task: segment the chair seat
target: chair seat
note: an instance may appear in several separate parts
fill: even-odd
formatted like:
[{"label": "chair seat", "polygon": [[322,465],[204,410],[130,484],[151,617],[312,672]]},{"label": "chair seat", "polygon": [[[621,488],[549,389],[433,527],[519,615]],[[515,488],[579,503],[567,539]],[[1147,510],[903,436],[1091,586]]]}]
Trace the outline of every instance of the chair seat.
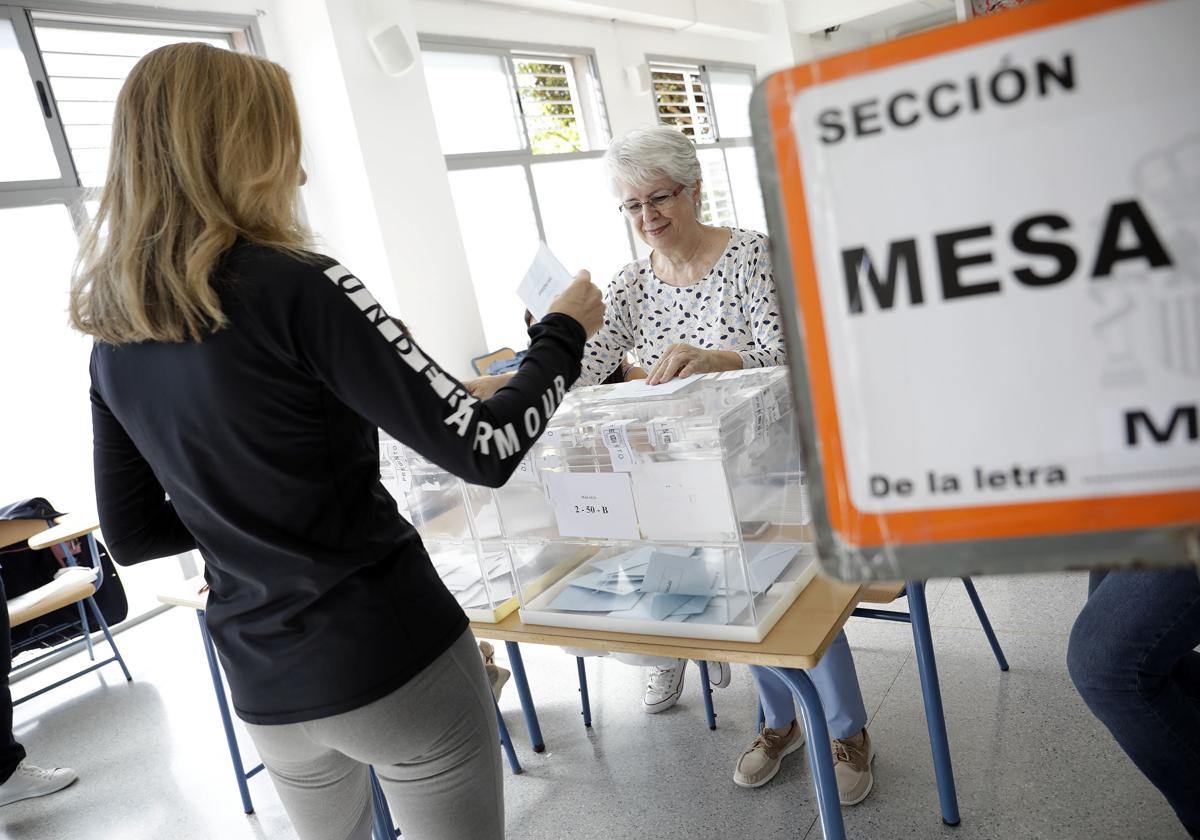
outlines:
[{"label": "chair seat", "polygon": [[92,568],[74,567],[63,571],[52,581],[40,587],[9,600],[8,605],[11,626],[15,627],[40,617],[62,607],[70,605],[89,597],[95,593],[95,572]]}]

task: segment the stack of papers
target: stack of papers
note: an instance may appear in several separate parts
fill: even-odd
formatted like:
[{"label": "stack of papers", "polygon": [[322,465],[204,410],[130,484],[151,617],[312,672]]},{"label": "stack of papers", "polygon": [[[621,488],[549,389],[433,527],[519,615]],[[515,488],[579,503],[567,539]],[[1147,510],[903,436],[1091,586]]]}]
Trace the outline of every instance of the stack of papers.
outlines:
[{"label": "stack of papers", "polygon": [[[475,553],[468,550],[455,550],[439,551],[435,548],[431,553],[435,568],[444,584],[464,608],[488,608],[511,598],[515,592],[506,552],[490,552],[483,555],[482,569]],[[483,583],[485,576],[487,580],[487,588]],[[489,602],[489,589],[492,598]]]},{"label": "stack of papers", "polygon": [[711,570],[692,548],[644,547],[590,563],[583,573],[573,578],[551,603],[549,609],[593,613],[603,613],[615,618],[669,621],[727,622],[722,572]]}]

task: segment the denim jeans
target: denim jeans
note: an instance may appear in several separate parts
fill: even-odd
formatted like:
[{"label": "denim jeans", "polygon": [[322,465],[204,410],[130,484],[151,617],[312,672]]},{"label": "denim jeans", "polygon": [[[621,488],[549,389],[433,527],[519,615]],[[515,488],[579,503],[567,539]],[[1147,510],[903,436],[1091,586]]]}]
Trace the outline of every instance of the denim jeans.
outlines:
[{"label": "denim jeans", "polygon": [[[843,630],[834,640],[815,668],[807,671],[821,699],[831,737],[835,739],[845,739],[857,734],[866,726],[867,716],[849,644]],[[796,717],[793,695],[785,682],[764,667],[751,666],[750,670],[758,686],[760,700],[763,706],[766,726],[773,729],[787,728]]]},{"label": "denim jeans", "polygon": [[1074,684],[1090,710],[1104,724],[1140,771],[1161,791],[1193,838],[1200,838],[1200,654],[1195,649],[1200,642],[1200,578],[1194,568],[1176,570],[1093,573],[1089,583],[1089,597],[1072,630],[1068,651],[1068,668]]}]

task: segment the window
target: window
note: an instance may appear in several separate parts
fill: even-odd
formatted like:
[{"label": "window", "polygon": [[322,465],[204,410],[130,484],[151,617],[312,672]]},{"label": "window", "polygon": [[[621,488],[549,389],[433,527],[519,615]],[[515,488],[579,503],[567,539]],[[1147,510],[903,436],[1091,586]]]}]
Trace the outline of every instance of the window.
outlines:
[{"label": "window", "polygon": [[708,94],[700,66],[663,63],[651,63],[651,74],[654,97],[659,122],[676,127],[698,144],[714,142],[717,137],[713,127]]},{"label": "window", "polygon": [[522,307],[515,292],[542,238],[571,272],[587,268],[600,283],[635,256],[630,232],[620,214],[613,211],[600,159],[610,137],[592,55],[586,51],[527,46],[500,47],[476,42],[449,41],[423,36],[421,42],[425,73],[471,275],[489,348],[523,349],[527,341]]},{"label": "window", "polygon": [[141,57],[156,48],[186,40],[201,41],[227,50],[232,47],[230,36],[196,34],[191,37],[156,32],[151,30],[78,28],[69,23],[51,20],[41,20],[34,16],[34,33],[81,184],[85,188],[97,188],[103,186],[107,167],[112,118],[116,97],[126,76]]},{"label": "window", "polygon": [[[95,506],[92,478],[88,362],[92,341],[68,328],[67,295],[79,228],[94,203],[87,189],[104,183],[115,95],[132,67],[147,51],[171,43],[198,39],[225,48],[248,49],[253,22],[250,18],[213,15],[190,16],[152,9],[138,10],[149,19],[129,20],[108,16],[131,7],[117,7],[87,15],[68,15],[0,5],[0,113],[5,121],[0,156],[0,253],[4,253],[8,269],[0,275],[0,357],[27,360],[6,370],[5,392],[22,395],[6,411],[4,443],[0,445],[0,505],[32,496],[46,496],[60,509],[85,511]],[[165,580],[179,578],[179,567],[169,562],[138,565],[121,571],[133,618],[157,607],[155,592]]]},{"label": "window", "polygon": [[702,170],[701,219],[707,224],[733,226],[765,231],[765,215],[751,143],[749,105],[755,82],[754,70],[738,66],[693,63],[653,58],[649,62],[657,121],[675,127],[696,142]]}]

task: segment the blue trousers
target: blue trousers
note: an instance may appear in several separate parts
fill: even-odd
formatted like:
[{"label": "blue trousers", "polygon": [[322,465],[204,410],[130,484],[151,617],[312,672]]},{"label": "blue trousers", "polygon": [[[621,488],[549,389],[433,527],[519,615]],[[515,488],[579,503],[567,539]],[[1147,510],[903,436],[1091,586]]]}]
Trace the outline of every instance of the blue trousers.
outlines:
[{"label": "blue trousers", "polygon": [[[844,739],[856,735],[866,726],[867,716],[851,651],[845,633],[840,632],[816,667],[806,671],[816,687],[825,711],[827,724],[833,739]],[[787,728],[796,717],[793,695],[785,682],[762,666],[751,666],[750,670],[757,684],[767,727],[774,729]]]},{"label": "blue trousers", "polygon": [[1068,668],[1074,684],[1091,712],[1103,723],[1139,770],[1161,791],[1193,838],[1200,838],[1200,654],[1194,650],[1200,643],[1200,578],[1194,568],[1174,570],[1093,573],[1089,583],[1089,597],[1072,630],[1068,648]]}]

